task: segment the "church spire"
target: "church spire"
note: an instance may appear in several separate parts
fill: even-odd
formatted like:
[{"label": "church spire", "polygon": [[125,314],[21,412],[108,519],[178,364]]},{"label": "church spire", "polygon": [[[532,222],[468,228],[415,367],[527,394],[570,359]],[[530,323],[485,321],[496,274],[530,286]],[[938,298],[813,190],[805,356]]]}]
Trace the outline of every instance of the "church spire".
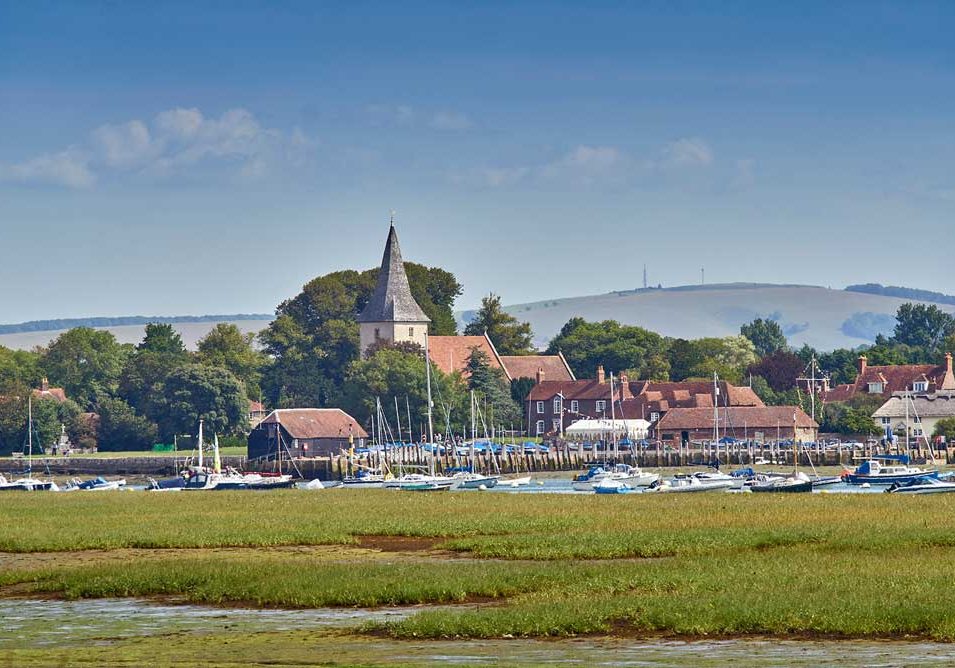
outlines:
[{"label": "church spire", "polygon": [[422,323],[431,321],[413,298],[403,262],[397,235],[393,222],[393,213],[392,221],[385,247],[375,290],[370,299],[358,318],[359,323],[388,323],[399,322]]}]

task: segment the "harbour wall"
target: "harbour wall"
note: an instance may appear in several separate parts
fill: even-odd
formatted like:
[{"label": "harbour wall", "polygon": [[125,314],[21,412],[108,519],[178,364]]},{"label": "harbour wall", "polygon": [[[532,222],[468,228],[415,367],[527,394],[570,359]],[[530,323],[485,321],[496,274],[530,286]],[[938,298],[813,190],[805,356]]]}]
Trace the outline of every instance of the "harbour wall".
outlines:
[{"label": "harbour wall", "polygon": [[[676,450],[652,449],[635,452],[606,453],[558,446],[545,453],[523,453],[478,454],[475,469],[505,474],[577,471],[585,469],[594,462],[609,459],[647,468],[701,466],[718,460],[723,467],[748,466],[760,461],[781,467],[793,465],[792,450],[746,445],[726,448],[700,448]],[[34,474],[62,475],[113,476],[117,475],[172,476],[188,461],[182,458],[144,455],[140,457],[35,457],[31,463]],[[298,473],[305,479],[333,480],[354,473],[359,467],[378,468],[378,459],[374,454],[357,457],[338,456],[283,460],[281,468],[284,473]],[[861,459],[885,453],[884,449],[875,446],[863,448],[802,449],[799,466],[837,466],[854,467]],[[384,464],[394,472],[430,465],[430,455],[422,449],[411,447],[398,452],[389,452]],[[222,457],[222,466],[247,471],[273,472],[278,467],[274,461],[250,460],[243,456]],[[914,463],[929,465],[955,464],[955,450],[935,452],[935,460],[925,450],[912,453]],[[22,472],[28,463],[24,459],[1,458],[0,472],[9,476]],[[439,472],[467,464],[466,460],[452,456],[440,456],[434,464]]]}]

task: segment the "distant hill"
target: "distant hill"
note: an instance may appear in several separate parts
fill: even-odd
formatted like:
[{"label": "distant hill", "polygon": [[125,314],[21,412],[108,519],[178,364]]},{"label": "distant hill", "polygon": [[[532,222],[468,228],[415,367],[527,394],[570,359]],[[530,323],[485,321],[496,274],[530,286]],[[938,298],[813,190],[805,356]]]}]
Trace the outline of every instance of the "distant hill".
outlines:
[{"label": "distant hill", "polygon": [[49,320],[45,321],[34,321],[12,325],[0,325],[0,345],[8,348],[29,350],[37,346],[44,346],[68,329],[83,326],[111,331],[120,343],[139,343],[143,338],[145,325],[149,323],[171,323],[180,334],[187,348],[195,350],[197,342],[219,323],[233,323],[244,332],[259,332],[272,321],[272,316],[265,314],[234,314],[232,315],[172,316],[150,317],[140,316]]},{"label": "distant hill", "polygon": [[[623,323],[637,325],[673,337],[692,338],[738,334],[740,325],[759,317],[770,318],[779,322],[792,345],[800,346],[806,342],[818,349],[853,348],[873,341],[878,333],[891,333],[894,328],[897,309],[902,303],[927,300],[855,290],[834,290],[817,286],[735,283],[621,291],[598,295],[557,299],[507,306],[506,310],[520,319],[531,323],[537,345],[544,346],[570,318],[577,316],[590,320],[614,319]],[[951,313],[955,307],[947,304],[940,307]],[[460,315],[465,322],[473,312],[465,312]]]},{"label": "distant hill", "polygon": [[894,286],[884,286],[880,284],[870,283],[869,284],[851,285],[844,288],[849,291],[888,296],[897,297],[912,301],[932,302],[939,304],[955,305],[955,296],[945,294],[931,291]]}]

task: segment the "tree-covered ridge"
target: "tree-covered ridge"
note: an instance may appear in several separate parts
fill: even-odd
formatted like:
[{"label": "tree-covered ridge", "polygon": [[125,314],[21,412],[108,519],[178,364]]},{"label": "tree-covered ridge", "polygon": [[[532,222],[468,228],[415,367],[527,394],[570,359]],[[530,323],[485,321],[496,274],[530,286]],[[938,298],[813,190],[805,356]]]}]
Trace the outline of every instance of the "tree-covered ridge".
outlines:
[{"label": "tree-covered ridge", "polygon": [[885,296],[951,305],[955,305],[955,296],[933,291],[895,286],[885,286],[875,283],[846,286],[845,291],[855,292]]},{"label": "tree-covered ridge", "polygon": [[154,323],[176,324],[187,323],[200,323],[230,321],[271,320],[273,316],[269,314],[228,314],[224,315],[174,316],[143,316],[99,317],[41,320],[29,321],[20,323],[0,325],[0,334],[7,334],[65,330],[79,327],[100,328],[139,325]]}]

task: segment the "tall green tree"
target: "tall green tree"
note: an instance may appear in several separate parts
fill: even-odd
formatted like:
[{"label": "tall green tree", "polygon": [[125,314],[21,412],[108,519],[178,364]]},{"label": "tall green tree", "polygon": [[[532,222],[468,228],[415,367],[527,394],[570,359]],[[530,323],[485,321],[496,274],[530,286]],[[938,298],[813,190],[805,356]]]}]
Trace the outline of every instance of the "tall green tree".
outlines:
[{"label": "tall green tree", "polygon": [[486,407],[488,412],[484,416],[484,421],[489,431],[495,425],[520,428],[523,422],[521,406],[511,398],[510,387],[502,370],[491,366],[488,356],[476,346],[471,351],[467,364],[468,378],[468,389],[474,392],[481,407]]},{"label": "tall green tree", "polygon": [[750,340],[755,347],[758,356],[763,357],[788,348],[788,343],[780,325],[773,320],[758,318],[749,323],[742,325],[740,329],[740,334]]},{"label": "tall green tree", "polygon": [[121,399],[108,397],[100,400],[97,409],[99,416],[99,424],[97,438],[99,451],[128,451],[149,450],[157,442],[158,430],[157,425],[148,419],[137,414],[132,407]]},{"label": "tall green tree", "polygon": [[756,362],[757,358],[755,347],[751,341],[743,336],[720,337],[711,337],[692,340],[675,340],[670,346],[669,357],[674,380],[685,380],[689,378],[711,378],[715,371],[722,379],[732,383],[742,383],[745,370]]},{"label": "tall green tree", "polygon": [[562,353],[578,377],[594,377],[598,365],[603,365],[606,371],[627,372],[636,378],[667,380],[671,366],[667,358],[668,342],[660,335],[640,327],[623,325],[616,321],[590,322],[576,316],[568,321],[546,349],[548,354]]},{"label": "tall green tree", "polygon": [[92,406],[99,396],[114,393],[117,389],[120,375],[128,351],[116,341],[111,332],[82,327],[69,330],[53,341],[42,355],[41,367],[53,384],[64,388],[68,396],[84,407]]},{"label": "tall green tree", "polygon": [[893,340],[897,343],[924,348],[933,352],[938,352],[946,338],[955,335],[955,317],[933,305],[907,303],[900,306],[896,315],[897,323],[895,329]]},{"label": "tall green tree", "polygon": [[155,420],[163,382],[170,373],[192,362],[191,355],[186,349],[180,336],[169,323],[148,323],[145,328],[144,338],[127,358],[119,380],[118,394],[141,415],[150,416]]},{"label": "tall green tree", "polygon": [[525,322],[520,322],[512,315],[504,311],[501,305],[501,298],[493,293],[482,299],[481,306],[463,331],[465,335],[477,336],[484,335],[485,331],[500,355],[522,355],[532,353],[534,349],[532,344],[533,336],[530,324]]},{"label": "tall green tree", "polygon": [[780,350],[765,356],[756,363],[748,368],[747,373],[764,378],[773,392],[784,392],[795,389],[797,385],[797,380],[806,366],[798,356],[788,351]]},{"label": "tall green tree", "polygon": [[225,435],[244,433],[247,427],[248,400],[241,382],[228,370],[200,364],[182,366],[168,375],[162,385],[159,401],[156,406],[160,436],[167,442],[171,440],[174,434],[195,432],[200,419],[204,420],[207,433]]},{"label": "tall green tree", "polygon": [[41,381],[42,375],[40,368],[40,356],[34,352],[18,350],[12,350],[0,345],[0,395],[8,388],[22,383],[31,387],[37,387]]},{"label": "tall green tree", "polygon": [[[365,359],[353,361],[349,366],[342,399],[342,407],[364,425],[370,428],[370,420],[375,411],[376,399],[381,400],[393,436],[397,439],[397,421],[393,407],[395,398],[398,398],[403,438],[408,439],[407,410],[411,413],[411,432],[416,441],[427,429],[427,397],[425,360],[421,353],[393,347],[380,347]],[[436,433],[443,433],[446,429],[446,414],[450,410],[453,429],[460,429],[462,422],[462,404],[464,400],[465,386],[459,374],[445,375],[432,365],[433,426]]]},{"label": "tall green tree", "polygon": [[265,355],[254,347],[255,333],[243,333],[236,325],[228,323],[219,323],[204,337],[198,343],[197,358],[200,363],[227,369],[244,383],[249,399],[259,399],[261,372],[267,361]]}]

